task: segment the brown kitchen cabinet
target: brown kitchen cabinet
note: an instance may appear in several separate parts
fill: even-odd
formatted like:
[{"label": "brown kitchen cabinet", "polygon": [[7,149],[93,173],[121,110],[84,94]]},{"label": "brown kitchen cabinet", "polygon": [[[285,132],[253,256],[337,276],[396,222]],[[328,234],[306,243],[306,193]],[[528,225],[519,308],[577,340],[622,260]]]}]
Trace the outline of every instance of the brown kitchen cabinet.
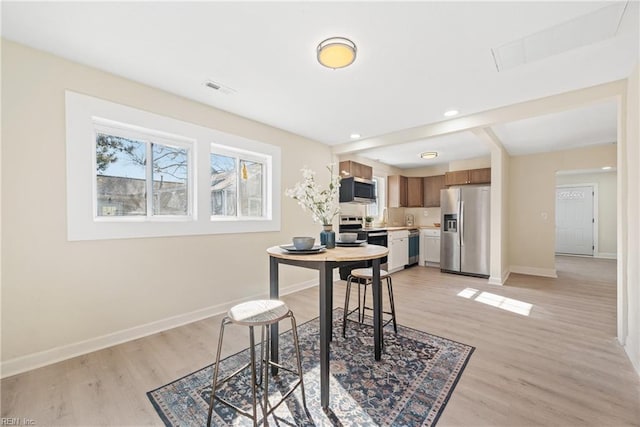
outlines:
[{"label": "brown kitchen cabinet", "polygon": [[469,170],[469,178],[470,184],[483,184],[491,182],[491,168],[482,168],[476,169]]},{"label": "brown kitchen cabinet", "polygon": [[341,177],[351,177],[349,176],[357,177],[369,180],[373,180],[373,167],[353,161],[340,161],[339,164],[339,171]]},{"label": "brown kitchen cabinet", "polygon": [[408,188],[407,181],[407,177],[402,176],[398,175],[392,175],[387,177],[387,206],[390,208],[403,207],[407,207],[407,192]]},{"label": "brown kitchen cabinet", "polygon": [[424,195],[423,186],[423,181],[424,181],[422,177],[407,177],[407,200],[406,207],[423,207],[423,199]]},{"label": "brown kitchen cabinet", "polygon": [[477,184],[491,183],[491,168],[479,168],[481,169],[464,170],[445,172],[445,185],[449,186],[454,185]]},{"label": "brown kitchen cabinet", "polygon": [[462,185],[469,184],[469,170],[460,170],[458,171],[445,172],[445,185],[449,186],[454,185]]},{"label": "brown kitchen cabinet", "polygon": [[423,177],[423,207],[440,207],[440,189],[446,188],[445,183],[445,175],[437,175],[435,176]]}]

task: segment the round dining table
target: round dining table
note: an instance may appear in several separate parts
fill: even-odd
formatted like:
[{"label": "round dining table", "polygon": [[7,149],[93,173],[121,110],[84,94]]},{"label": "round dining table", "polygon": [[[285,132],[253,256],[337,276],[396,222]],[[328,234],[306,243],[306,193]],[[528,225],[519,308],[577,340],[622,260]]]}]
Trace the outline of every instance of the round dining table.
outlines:
[{"label": "round dining table", "polygon": [[[335,268],[356,264],[362,265],[362,261],[369,261],[373,270],[373,315],[374,337],[374,360],[380,360],[382,352],[382,296],[380,280],[380,269],[381,259],[389,253],[388,248],[383,246],[365,244],[361,246],[337,247],[313,253],[298,253],[284,249],[279,246],[274,246],[267,249],[270,261],[270,298],[279,299],[279,265],[283,264],[318,270],[319,274],[319,311],[320,337],[320,370],[321,404],[325,410],[329,405],[329,385],[330,371],[329,362],[330,342],[332,338],[333,274]],[[279,333],[277,324],[271,327],[271,359],[278,362],[278,345]],[[277,367],[272,367],[273,373],[277,373]]]}]

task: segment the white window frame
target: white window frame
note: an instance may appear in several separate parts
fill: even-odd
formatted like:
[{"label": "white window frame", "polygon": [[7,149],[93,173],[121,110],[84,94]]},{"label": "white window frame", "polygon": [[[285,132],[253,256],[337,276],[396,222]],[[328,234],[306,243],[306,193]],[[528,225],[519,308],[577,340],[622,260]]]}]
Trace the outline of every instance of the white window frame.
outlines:
[{"label": "white window frame", "polygon": [[262,205],[263,215],[258,217],[254,216],[252,217],[239,215],[240,208],[239,197],[239,184],[236,180],[236,215],[232,216],[228,215],[214,215],[210,214],[211,221],[224,221],[269,220],[272,215],[272,199],[270,196],[271,189],[269,185],[270,177],[272,174],[272,157],[259,153],[227,146],[215,143],[210,143],[210,155],[215,154],[228,157],[232,157],[236,159],[237,173],[241,173],[239,169],[240,160],[247,160],[262,164],[264,168],[263,172],[262,187],[263,198]]},{"label": "white window frame", "polygon": [[374,176],[374,180],[376,181],[376,205],[377,213],[376,215],[372,215],[368,212],[367,216],[374,216],[375,220],[380,221],[384,221],[384,212],[386,208],[386,177],[380,176]]},{"label": "white window frame", "polygon": [[[194,171],[195,167],[194,156],[195,141],[179,136],[159,132],[155,130],[142,128],[101,118],[94,117],[93,158],[93,168],[94,172],[93,185],[94,221],[101,221],[139,222],[146,221],[185,221],[194,220],[194,214],[197,210],[197,202],[194,197],[195,193]],[[148,164],[146,168],[145,185],[146,193],[152,197],[147,197],[146,204],[146,215],[128,216],[98,216],[98,202],[96,173],[97,167],[96,145],[98,133],[106,134],[144,142],[146,146],[146,158],[150,161],[152,160],[151,149],[152,144],[162,145],[167,147],[185,149],[187,153],[188,168],[187,173],[187,215],[171,215],[153,214],[153,195],[152,166]]]},{"label": "white window frame", "polygon": [[[67,204],[67,236],[69,241],[192,235],[279,231],[281,219],[280,195],[281,191],[281,152],[280,147],[212,129],[66,90],[65,97],[66,104]],[[193,209],[189,218],[160,216],[139,218],[133,217],[98,217],[95,205],[95,131],[96,121],[102,123],[121,123],[132,129],[152,130],[158,136],[193,144],[191,169],[193,184],[190,189],[193,193]],[[212,142],[232,148],[260,154],[270,159],[265,194],[267,201],[266,216],[259,218],[240,217],[232,221],[212,221],[210,213],[210,154]]]}]

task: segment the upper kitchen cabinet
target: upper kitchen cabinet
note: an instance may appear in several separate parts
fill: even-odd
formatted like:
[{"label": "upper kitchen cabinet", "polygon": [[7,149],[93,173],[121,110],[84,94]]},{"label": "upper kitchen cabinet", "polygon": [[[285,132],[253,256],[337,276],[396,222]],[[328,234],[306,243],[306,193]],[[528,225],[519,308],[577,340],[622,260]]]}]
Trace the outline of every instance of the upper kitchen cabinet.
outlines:
[{"label": "upper kitchen cabinet", "polygon": [[483,184],[491,182],[491,168],[480,168],[482,169],[463,170],[448,172],[445,173],[445,186],[472,184]]},{"label": "upper kitchen cabinet", "polygon": [[388,207],[423,207],[423,177],[408,177],[397,175],[393,175],[387,177],[387,187]]},{"label": "upper kitchen cabinet", "polygon": [[340,177],[354,177],[361,178],[369,180],[373,180],[373,170],[371,166],[366,165],[353,161],[342,161],[339,163]]},{"label": "upper kitchen cabinet", "polygon": [[445,186],[458,185],[462,185],[469,184],[469,170],[458,170],[460,171],[445,172]]},{"label": "upper kitchen cabinet", "polygon": [[423,183],[424,179],[421,177],[407,177],[407,202],[406,207],[423,207]]},{"label": "upper kitchen cabinet", "polygon": [[479,169],[475,169],[469,170],[469,176],[470,184],[482,184],[491,183],[491,168],[483,168]]},{"label": "upper kitchen cabinet", "polygon": [[402,176],[398,175],[392,175],[387,177],[387,205],[389,208],[406,207],[407,205],[407,177]]},{"label": "upper kitchen cabinet", "polygon": [[423,206],[426,207],[440,207],[440,189],[446,188],[445,183],[445,175],[439,175],[435,176],[423,177],[423,189],[424,187]]}]

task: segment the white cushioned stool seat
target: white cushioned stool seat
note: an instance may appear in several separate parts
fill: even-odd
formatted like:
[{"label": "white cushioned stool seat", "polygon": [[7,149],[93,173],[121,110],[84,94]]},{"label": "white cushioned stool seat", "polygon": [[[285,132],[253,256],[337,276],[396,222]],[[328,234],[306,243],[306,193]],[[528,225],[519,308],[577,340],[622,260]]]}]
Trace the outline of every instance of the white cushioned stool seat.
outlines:
[{"label": "white cushioned stool seat", "polygon": [[[302,402],[306,413],[308,414],[304,389],[302,365],[299,347],[296,322],[292,312],[284,302],[279,300],[255,300],[236,305],[229,310],[226,317],[222,320],[217,350],[207,422],[207,426],[211,426],[214,405],[217,401],[252,419],[255,427],[258,423],[257,405],[261,407],[263,424],[267,426],[267,417],[300,385],[302,396]],[[225,326],[229,324],[235,324],[249,327],[250,347],[250,362],[246,364],[222,380],[218,379],[221,352]],[[270,359],[270,341],[271,332],[270,327],[286,318],[290,318],[295,351],[297,359],[297,370],[295,371]],[[216,394],[216,388],[242,372],[250,367],[252,402],[252,413],[242,409]],[[269,368],[284,370],[297,375],[298,379],[276,404],[269,403]],[[257,326],[261,328],[261,353],[258,365],[260,374],[257,374],[256,363],[254,329]],[[257,388],[263,383],[263,400],[258,403]]]}]

